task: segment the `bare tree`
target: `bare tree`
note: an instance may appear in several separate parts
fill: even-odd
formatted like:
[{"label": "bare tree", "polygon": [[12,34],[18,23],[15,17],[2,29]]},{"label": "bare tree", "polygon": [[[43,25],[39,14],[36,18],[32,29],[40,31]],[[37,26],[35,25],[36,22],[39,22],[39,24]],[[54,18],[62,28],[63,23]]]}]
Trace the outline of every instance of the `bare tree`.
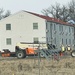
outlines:
[{"label": "bare tree", "polygon": [[68,4],[69,10],[69,15],[70,19],[74,20],[75,22],[75,1],[73,0]]},{"label": "bare tree", "polygon": [[3,12],[4,12],[3,8],[0,8],[0,21],[3,17]]},{"label": "bare tree", "polygon": [[45,16],[49,16],[49,14],[47,10],[48,9],[44,9],[41,11]]},{"label": "bare tree", "polygon": [[60,18],[60,14],[59,16],[61,10],[60,5],[61,4],[56,3],[56,5],[55,6],[51,5],[51,11],[49,11],[50,9],[49,7],[48,12],[52,14],[54,18],[60,19],[58,18]]},{"label": "bare tree", "polygon": [[66,21],[67,21],[67,20],[69,16],[68,8],[67,7],[63,5],[61,8],[60,14],[59,15],[61,20]]},{"label": "bare tree", "polygon": [[51,5],[52,6],[47,9],[43,9],[42,13],[43,11],[43,14],[45,14],[49,16],[49,14],[54,18],[60,19],[64,21],[66,21],[67,17],[69,16],[68,9],[67,7],[63,5],[62,8],[59,3],[55,3],[57,4],[55,6]]},{"label": "bare tree", "polygon": [[6,14],[5,12],[2,7],[1,9],[0,7],[0,20],[4,18],[9,16],[11,14],[9,10],[6,11]]},{"label": "bare tree", "polygon": [[3,18],[5,18],[9,16],[10,14],[11,16],[11,13],[8,9],[5,14],[4,16],[3,14]]},{"label": "bare tree", "polygon": [[48,8],[47,9],[43,9],[42,11],[44,15],[51,16],[51,17],[59,19],[65,21],[71,20],[75,21],[75,0],[71,0],[68,4],[60,6],[59,2],[58,4],[57,2],[55,6],[53,5],[52,5]]},{"label": "bare tree", "polygon": [[53,17],[58,19],[59,17],[60,8],[60,4],[59,5],[57,2],[55,6],[51,5],[52,6],[47,9],[43,9],[43,11],[42,11],[44,15],[48,15],[47,16],[51,15]]}]

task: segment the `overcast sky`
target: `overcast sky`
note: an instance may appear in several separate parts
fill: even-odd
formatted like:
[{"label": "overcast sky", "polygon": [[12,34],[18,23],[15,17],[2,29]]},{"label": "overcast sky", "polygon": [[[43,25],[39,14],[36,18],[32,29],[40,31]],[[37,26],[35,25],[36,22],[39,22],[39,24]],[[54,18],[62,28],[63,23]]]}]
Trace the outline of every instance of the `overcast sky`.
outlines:
[{"label": "overcast sky", "polygon": [[60,5],[65,4],[66,4],[72,0],[0,0],[0,8],[3,8],[5,10],[10,10],[11,12],[12,13],[13,13],[23,10],[34,12],[39,13],[41,13],[42,9],[48,8],[50,5],[54,5],[56,2],[62,4]]}]

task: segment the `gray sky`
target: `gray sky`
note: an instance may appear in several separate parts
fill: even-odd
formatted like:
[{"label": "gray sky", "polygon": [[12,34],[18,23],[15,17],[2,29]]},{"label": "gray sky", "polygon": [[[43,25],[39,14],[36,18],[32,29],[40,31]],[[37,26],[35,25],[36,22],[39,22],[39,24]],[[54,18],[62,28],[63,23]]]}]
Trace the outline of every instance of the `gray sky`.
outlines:
[{"label": "gray sky", "polygon": [[66,4],[72,0],[0,0],[0,8],[3,8],[5,10],[10,10],[12,14],[13,13],[18,12],[18,11],[23,10],[34,12],[39,13],[41,13],[42,9],[48,8],[50,5],[54,5],[56,2],[62,4],[60,5],[65,4]]}]

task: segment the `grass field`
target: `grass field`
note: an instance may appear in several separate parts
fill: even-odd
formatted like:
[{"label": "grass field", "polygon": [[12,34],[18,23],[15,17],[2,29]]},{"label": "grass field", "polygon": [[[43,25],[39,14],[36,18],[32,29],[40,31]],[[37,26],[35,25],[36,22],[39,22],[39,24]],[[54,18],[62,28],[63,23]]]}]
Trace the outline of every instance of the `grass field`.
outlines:
[{"label": "grass field", "polygon": [[14,61],[14,59],[10,60],[8,60],[4,57],[5,58],[0,58],[0,75],[75,75],[75,58],[70,57],[64,58],[62,58],[58,61],[53,59],[53,60],[48,61],[45,59],[44,58],[40,60],[40,65],[38,65],[38,59],[37,58],[33,59],[17,59],[17,57]]}]

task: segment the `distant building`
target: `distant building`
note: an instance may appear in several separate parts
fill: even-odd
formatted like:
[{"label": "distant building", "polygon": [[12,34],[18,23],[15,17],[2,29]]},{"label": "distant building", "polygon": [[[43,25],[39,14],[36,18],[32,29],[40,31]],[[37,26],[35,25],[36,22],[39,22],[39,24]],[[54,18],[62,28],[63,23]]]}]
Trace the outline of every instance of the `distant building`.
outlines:
[{"label": "distant building", "polygon": [[69,45],[72,47],[73,47],[74,43],[74,25],[71,25],[61,21],[47,16],[41,15],[34,13],[26,11],[21,11],[17,13],[9,16],[9,17],[6,18],[1,20],[0,23],[0,50],[7,49],[9,49],[11,51],[15,51],[15,47],[18,42],[32,42],[34,43],[43,42],[56,45],[59,50],[61,48],[59,47],[63,44],[64,46]]}]

